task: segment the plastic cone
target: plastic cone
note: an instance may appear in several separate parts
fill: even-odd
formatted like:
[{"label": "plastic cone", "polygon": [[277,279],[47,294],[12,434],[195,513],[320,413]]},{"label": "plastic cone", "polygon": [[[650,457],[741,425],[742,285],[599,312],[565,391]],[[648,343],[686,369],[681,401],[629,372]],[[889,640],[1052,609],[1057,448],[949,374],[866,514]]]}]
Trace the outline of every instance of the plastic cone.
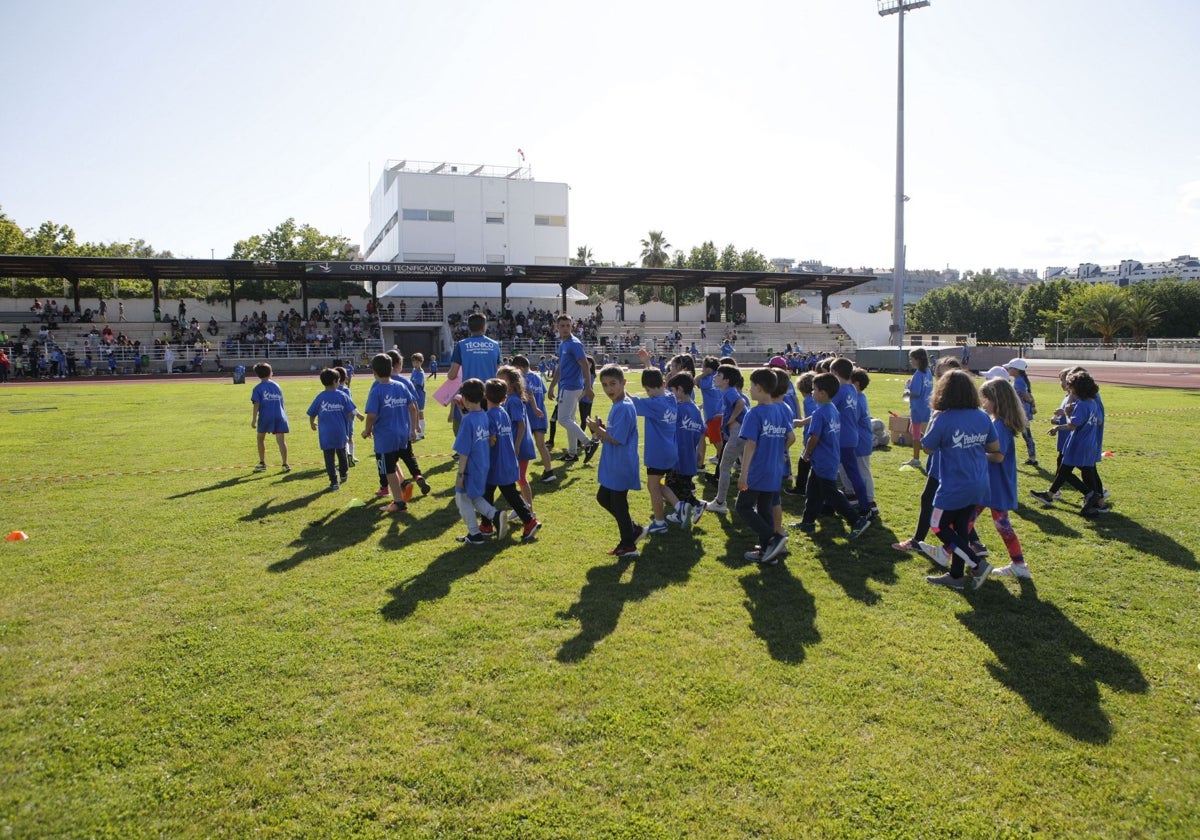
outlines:
[{"label": "plastic cone", "polygon": [[1110,451],[1106,451],[1102,453],[1102,457],[1107,458],[1109,458],[1114,457],[1114,453]]},{"label": "plastic cone", "polygon": [[14,530],[7,535],[6,540],[8,542],[20,541],[30,539],[24,531]]}]

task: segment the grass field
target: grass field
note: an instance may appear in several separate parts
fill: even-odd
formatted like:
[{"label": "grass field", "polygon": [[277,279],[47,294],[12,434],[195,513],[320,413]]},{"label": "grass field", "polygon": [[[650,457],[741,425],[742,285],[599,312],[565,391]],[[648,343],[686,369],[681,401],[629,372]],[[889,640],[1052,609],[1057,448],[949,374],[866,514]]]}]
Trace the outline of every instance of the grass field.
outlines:
[{"label": "grass field", "polygon": [[[1200,569],[1195,497],[1200,480],[1200,393],[1108,387],[1105,476],[1115,512],[1090,522],[1070,507],[1022,507],[1013,518],[1034,575],[1032,582],[994,580],[967,596],[925,585],[926,562],[888,547],[911,533],[923,480],[895,449],[873,456],[882,521],[849,547],[841,525],[825,524],[814,540],[794,533],[786,563],[763,571],[741,559],[755,540],[734,516],[706,516],[693,532],[651,538],[637,562],[616,564],[603,552],[617,542],[613,521],[594,504],[595,466],[571,465],[559,486],[535,488],[544,528],[536,543],[460,547],[443,410],[431,410],[428,439],[417,446],[434,492],[394,519],[378,514],[372,462],[363,460],[340,492],[327,493],[319,450],[302,414],[318,387],[313,379],[284,379],[294,471],[255,474],[248,384],[160,383],[0,388],[2,531],[25,530],[31,539],[0,546],[0,837],[416,837],[1193,838],[1200,835]],[[868,394],[876,414],[901,409],[899,376],[876,375]],[[1021,466],[1021,494],[1047,486],[1054,443],[1040,437],[1043,469]],[[1056,385],[1034,385],[1045,414],[1059,400]],[[996,556],[1004,548],[989,524],[979,529]],[[649,509],[645,492],[631,496],[639,522]],[[799,513],[797,499],[786,499],[787,522]]]}]

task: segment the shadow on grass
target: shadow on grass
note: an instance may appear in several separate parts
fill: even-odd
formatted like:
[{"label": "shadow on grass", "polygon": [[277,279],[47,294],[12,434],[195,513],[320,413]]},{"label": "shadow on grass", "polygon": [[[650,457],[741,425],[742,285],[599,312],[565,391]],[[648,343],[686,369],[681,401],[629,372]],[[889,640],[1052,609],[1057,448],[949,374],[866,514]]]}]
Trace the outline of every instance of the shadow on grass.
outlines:
[{"label": "shadow on grass", "polygon": [[168,499],[179,499],[203,493],[222,490],[239,485],[263,480],[268,477],[262,473],[247,475],[239,475],[204,487],[200,487],[166,497]]},{"label": "shadow on grass", "polygon": [[[1053,509],[1035,504],[1022,504],[1019,511],[1020,518],[1033,524],[1043,533],[1048,535],[1066,537],[1080,537],[1080,531],[1055,516],[1051,516],[1048,512]],[[978,526],[983,523],[977,522],[977,530],[980,530]]]},{"label": "shadow on grass", "polygon": [[423,571],[389,589],[392,600],[379,610],[383,618],[389,621],[398,621],[410,617],[422,602],[438,600],[448,595],[454,581],[477,572],[493,559],[496,553],[495,543],[491,542],[480,545],[468,545],[455,542],[452,547],[429,563]]},{"label": "shadow on grass", "polygon": [[1148,529],[1139,523],[1114,511],[1096,517],[1090,520],[1097,535],[1106,540],[1123,542],[1174,566],[1190,570],[1200,569],[1193,551],[1165,534]]},{"label": "shadow on grass", "polygon": [[772,658],[785,663],[798,664],[804,660],[806,647],[817,643],[822,639],[815,625],[816,610],[815,599],[783,563],[741,576],[740,582],[747,595],[745,605],[751,620],[751,628],[765,643]]},{"label": "shadow on grass", "polygon": [[1034,712],[1058,730],[1081,742],[1106,745],[1112,737],[1112,724],[1101,705],[1099,683],[1126,693],[1146,693],[1150,687],[1136,663],[1123,653],[1095,642],[1053,604],[1039,599],[1033,581],[1020,579],[1020,594],[991,582],[972,597],[976,609],[958,616],[961,623],[992,649],[1000,663],[986,665],[994,679],[1020,695]]},{"label": "shadow on grass", "polygon": [[894,584],[898,578],[895,568],[896,563],[907,559],[904,555],[889,548],[890,543],[897,541],[895,533],[878,522],[873,522],[864,535],[854,540],[848,539],[849,525],[839,517],[828,513],[817,520],[817,531],[811,536],[792,528],[792,544],[798,548],[807,543],[830,579],[841,587],[849,597],[870,607],[880,602],[882,597],[869,583],[875,581],[884,585]]},{"label": "shadow on grass", "polygon": [[292,556],[272,563],[267,568],[267,572],[278,573],[288,571],[308,560],[328,555],[362,542],[373,536],[373,524],[379,519],[376,509],[367,506],[331,511],[320,519],[308,523],[288,546],[297,549]]},{"label": "shadow on grass", "polygon": [[272,515],[284,513],[304,508],[317,499],[330,493],[326,486],[306,495],[289,500],[274,506],[275,498],[267,499],[239,519],[248,522],[259,520]]},{"label": "shadow on grass", "polygon": [[[702,547],[698,539],[674,531],[664,537],[651,538],[640,545],[641,557],[634,562],[627,561],[607,562],[589,569],[577,601],[557,617],[579,621],[580,629],[577,635],[563,642],[555,656],[560,663],[574,663],[582,660],[592,652],[596,644],[615,630],[624,607],[629,602],[640,601],[656,590],[686,581],[702,554]],[[632,564],[632,573],[628,582],[621,582],[625,572]]]}]

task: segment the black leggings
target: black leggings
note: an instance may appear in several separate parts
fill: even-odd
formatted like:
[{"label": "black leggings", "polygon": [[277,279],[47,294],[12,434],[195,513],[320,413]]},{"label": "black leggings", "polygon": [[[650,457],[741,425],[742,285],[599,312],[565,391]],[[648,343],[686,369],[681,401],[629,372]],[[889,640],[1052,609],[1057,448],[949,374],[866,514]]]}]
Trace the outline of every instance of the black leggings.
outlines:
[{"label": "black leggings", "polygon": [[508,503],[511,509],[517,513],[521,521],[526,524],[533,518],[528,507],[515,483],[506,485],[486,485],[485,498],[489,504],[494,505],[495,491],[499,489],[503,497]]},{"label": "black leggings", "polygon": [[613,516],[617,523],[620,534],[619,547],[633,547],[635,543],[635,529],[629,512],[628,497],[628,491],[619,491],[610,489],[600,485],[596,497],[598,503]]},{"label": "black leggings", "polygon": [[[1102,496],[1103,488],[1098,473],[1094,465],[1078,467],[1082,478],[1085,495],[1092,493]],[[1057,470],[1056,475],[1048,491],[1051,495],[1056,492],[1065,484],[1072,480],[1075,467],[1064,463],[1060,463]]]}]

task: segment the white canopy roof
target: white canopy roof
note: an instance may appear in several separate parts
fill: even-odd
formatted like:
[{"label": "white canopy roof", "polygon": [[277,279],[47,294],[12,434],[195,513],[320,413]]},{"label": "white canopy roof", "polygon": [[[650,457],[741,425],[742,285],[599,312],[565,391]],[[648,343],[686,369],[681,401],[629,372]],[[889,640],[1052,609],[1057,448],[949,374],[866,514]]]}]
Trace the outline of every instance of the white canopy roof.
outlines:
[{"label": "white canopy roof", "polygon": [[[447,299],[468,299],[472,301],[483,299],[500,299],[500,286],[499,282],[465,282],[454,281],[445,283],[443,295]],[[531,283],[513,283],[507,288],[506,295],[508,301],[525,300],[561,300],[561,288],[555,285]],[[437,299],[437,283],[430,281],[406,281],[396,283],[386,290],[379,293],[379,298]],[[588,297],[572,287],[567,292],[568,301],[583,300]],[[380,282],[381,289],[385,284]]]}]

